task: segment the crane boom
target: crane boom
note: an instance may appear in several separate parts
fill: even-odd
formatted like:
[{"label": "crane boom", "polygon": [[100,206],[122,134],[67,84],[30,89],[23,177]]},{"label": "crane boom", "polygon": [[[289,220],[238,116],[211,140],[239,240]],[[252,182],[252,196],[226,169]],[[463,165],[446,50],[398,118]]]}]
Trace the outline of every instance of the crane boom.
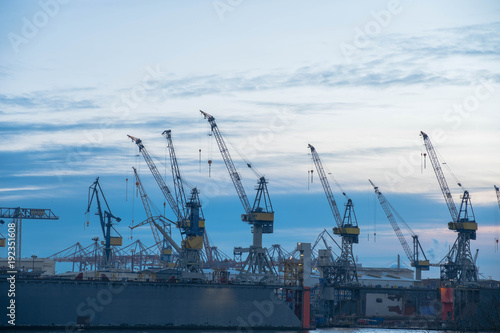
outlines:
[{"label": "crane boom", "polygon": [[[276,283],[277,277],[274,267],[271,265],[266,248],[262,248],[262,235],[265,233],[273,233],[274,219],[274,213],[267,188],[267,182],[264,176],[258,175],[258,184],[256,188],[257,192],[253,207],[250,204],[239,175],[233,162],[228,149],[221,134],[213,116],[200,110],[211,126],[211,130],[215,137],[220,151],[239,198],[246,213],[241,215],[242,221],[246,222],[252,226],[253,240],[252,246],[244,251],[249,253],[239,274],[237,279],[243,281],[250,281],[262,283]],[[235,249],[235,253],[241,253],[242,249]],[[251,168],[251,163],[246,164]]]},{"label": "crane boom", "polygon": [[448,229],[458,233],[454,244],[446,256],[446,262],[440,265],[441,271],[441,280],[446,283],[451,285],[458,286],[478,282],[478,269],[475,263],[470,250],[470,240],[476,240],[477,225],[471,203],[471,199],[468,191],[464,191],[459,210],[456,207],[441,168],[435,151],[429,138],[425,133],[421,131],[427,151],[429,154],[433,167],[452,218],[452,222],[448,222]]},{"label": "crane boom", "polygon": [[335,261],[331,267],[329,265],[322,268],[323,273],[326,277],[327,283],[336,286],[356,285],[359,283],[357,274],[356,265],[352,248],[353,244],[358,243],[360,230],[357,225],[356,216],[354,212],[354,207],[351,199],[348,199],[343,219],[340,214],[319,155],[314,147],[308,143],[309,148],[326,196],[337,225],[333,230],[334,234],[340,236],[342,240],[341,250],[341,254]]},{"label": "crane boom", "polygon": [[170,157],[172,173],[173,180],[176,198],[177,204],[179,208],[183,212],[183,216],[187,216],[186,205],[187,202],[181,175],[176,156],[171,135],[171,130],[165,130],[162,134],[167,140],[168,144],[168,148]]},{"label": "crane boom", "polygon": [[212,250],[213,247],[210,244],[210,240],[209,242],[208,235],[206,229],[205,229],[203,241],[204,245],[205,253],[207,261],[207,265],[208,264],[210,268],[214,261],[214,254]]},{"label": "crane boom", "polygon": [[320,180],[322,184],[324,191],[333,214],[335,220],[337,224],[338,228],[342,228],[342,224],[343,220],[340,214],[330,186],[319,155],[314,147],[309,143],[308,147],[311,151],[312,157],[319,175]]},{"label": "crane boom", "polygon": [[177,202],[173,196],[170,190],[163,179],[154,162],[146,149],[143,144],[141,139],[128,135],[129,138],[136,143],[139,148],[139,150],[142,154],[148,166],[156,181],[169,205],[174,213],[178,221],[182,220],[183,216],[177,204]]},{"label": "crane boom", "polygon": [[[394,211],[397,216],[402,220],[402,218],[398,215],[396,211],[390,204],[385,197],[374,184],[370,179],[369,181],[373,187],[381,205],[386,215],[398,238],[411,264],[411,266],[416,268],[416,279],[421,281],[421,270],[429,270],[430,264],[425,254],[416,234],[409,228],[403,220],[403,222],[406,226],[406,228],[410,231],[413,241],[413,249],[412,251],[404,236],[392,212]],[[419,253],[421,252],[425,260],[419,260]]]},{"label": "crane boom", "polygon": [[149,203],[149,199],[142,185],[142,183],[135,167],[132,167],[133,169],[136,180],[136,185],[139,190],[140,197],[141,197],[144,208],[146,212],[147,218],[150,223],[149,223],[152,231],[155,242],[156,243],[158,247],[159,253],[161,253],[162,249],[162,240],[159,235],[158,231],[152,223],[153,221],[153,216],[151,210],[150,204]]},{"label": "crane boom", "polygon": [[182,249],[180,248],[166,231],[153,219],[152,218],[151,222],[160,232],[165,238],[172,246],[178,253],[182,253]]},{"label": "crane boom", "polygon": [[50,209],[21,208],[20,207],[12,208],[0,207],[0,218],[11,218],[34,219],[40,219],[57,220],[60,218],[54,214]]},{"label": "crane boom", "polygon": [[494,186],[496,193],[498,204],[500,209],[500,191],[499,186],[498,188],[495,184]]},{"label": "crane boom", "polygon": [[458,222],[459,214],[455,204],[449,188],[445,178],[436,153],[434,148],[427,134],[421,131],[422,136],[434,170],[436,176],[445,200],[451,215],[453,222]]},{"label": "crane boom", "polygon": [[403,234],[396,220],[393,215],[388,203],[384,195],[380,192],[378,187],[374,185],[374,184],[370,179],[369,181],[373,187],[381,205],[387,217],[397,236],[409,260],[413,262],[413,255],[412,251]]},{"label": "crane boom", "polygon": [[208,121],[211,125],[211,129],[214,135],[216,140],[223,159],[227,168],[240,200],[247,215],[251,213],[252,208],[251,207],[239,174],[233,162],[228,149],[225,143],[217,125],[213,116],[205,112],[200,110],[200,111]]}]

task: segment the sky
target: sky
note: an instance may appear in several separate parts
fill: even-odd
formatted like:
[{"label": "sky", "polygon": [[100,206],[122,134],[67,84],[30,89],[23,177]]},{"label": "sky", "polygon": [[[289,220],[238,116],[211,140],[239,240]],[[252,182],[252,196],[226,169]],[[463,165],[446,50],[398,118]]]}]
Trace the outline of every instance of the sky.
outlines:
[{"label": "sky", "polygon": [[[353,252],[364,266],[383,267],[394,265],[398,254],[409,263],[367,179],[373,181],[417,235],[431,262],[441,261],[457,236],[446,227],[451,219],[419,133],[426,131],[438,152],[456,205],[465,189],[469,190],[479,230],[470,250],[479,249],[478,264],[482,277],[500,279],[500,251],[495,250],[495,237],[500,237],[500,212],[493,185],[500,185],[500,3],[496,1],[352,1],[263,1],[227,0],[197,1],[104,1],[48,0],[15,2],[0,0],[0,130],[4,145],[0,145],[0,207],[51,208],[60,220],[23,222],[22,257],[51,255],[78,242],[88,246],[101,233],[97,216],[86,216],[88,188],[98,176],[114,215],[123,218],[117,228],[127,244],[138,239],[149,245],[154,242],[149,227],[132,231],[128,227],[147,218],[134,186],[132,166],[137,167],[146,190],[161,214],[164,200],[136,146],[126,135],[140,137],[168,183],[172,184],[164,130],[170,129],[184,179],[200,190],[210,241],[231,257],[233,246],[248,246],[252,239],[249,226],[239,220],[243,211],[202,110],[214,116],[229,146],[249,197],[253,199],[256,176],[244,166],[247,160],[270,181],[268,186],[275,213],[275,232],[264,236],[264,245],[280,244],[290,252],[298,242],[314,243],[319,232],[336,226],[307,147],[312,143],[325,165],[338,206],[343,208],[345,191],[353,201],[361,233]],[[439,277],[437,267],[423,277]],[[166,216],[174,218],[167,205]]]}]

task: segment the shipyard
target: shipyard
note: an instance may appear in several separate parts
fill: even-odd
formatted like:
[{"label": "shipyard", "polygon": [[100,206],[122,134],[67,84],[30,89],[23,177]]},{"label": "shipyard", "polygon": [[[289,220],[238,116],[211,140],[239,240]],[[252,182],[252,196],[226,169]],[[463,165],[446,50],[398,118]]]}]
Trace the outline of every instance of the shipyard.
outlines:
[{"label": "shipyard", "polygon": [[0,124],[0,253],[0,331],[102,331],[327,332],[500,332],[500,130],[499,3],[490,0],[476,2],[388,0],[331,1],[277,0],[266,1],[200,0],[185,2],[152,0],[145,3],[135,1],[29,0],[1,5]]},{"label": "shipyard", "polygon": [[[397,268],[364,267],[355,257],[360,231],[352,199],[348,198],[342,215],[335,198],[320,155],[312,144],[308,147],[336,226],[322,231],[313,242],[298,242],[290,252],[277,243],[270,248],[263,247],[263,235],[274,233],[274,212],[266,177],[257,172],[256,197],[252,206],[229,149],[214,117],[206,112],[199,111],[208,123],[244,210],[240,221],[250,225],[253,241],[248,249],[235,245],[232,258],[211,244],[206,231],[208,227],[197,187],[192,187],[188,196],[173,142],[172,129],[160,134],[166,139],[173,185],[168,186],[142,139],[127,135],[137,149],[177,220],[172,220],[157,211],[143,184],[137,166],[132,166],[136,198],[142,202],[146,217],[142,222],[129,225],[130,231],[141,227],[150,230],[155,243],[148,247],[139,240],[126,244],[116,227],[123,219],[113,214],[98,176],[88,189],[87,218],[86,227],[90,227],[90,212],[95,210],[102,234],[85,247],[78,243],[45,258],[21,258],[22,220],[60,220],[51,209],[0,207],[0,218],[11,219],[9,236],[16,239],[8,248],[10,257],[0,261],[4,278],[0,285],[6,292],[2,297],[2,306],[7,309],[8,325],[23,328],[53,327],[74,330],[85,328],[122,327],[218,328],[237,329],[309,329],[319,327],[368,327],[425,329],[496,330],[498,326],[498,302],[500,298],[500,282],[481,279],[477,266],[478,251],[472,256],[470,241],[476,239],[477,224],[468,192],[464,191],[458,211],[452,198],[432,142],[425,132],[420,133],[454,222],[448,223],[448,228],[458,234],[455,243],[441,263],[430,263],[418,237],[373,182],[369,181],[411,265],[411,269],[401,267],[399,253]],[[432,266],[440,270],[440,279],[422,279],[422,271],[429,271]],[[57,273],[56,264],[71,264],[71,271]],[[176,241],[173,232],[180,230],[181,241]],[[498,201],[500,209],[500,190],[494,185]],[[185,316],[191,310],[198,311],[196,316]],[[250,162],[245,162],[248,168],[254,167]]]}]

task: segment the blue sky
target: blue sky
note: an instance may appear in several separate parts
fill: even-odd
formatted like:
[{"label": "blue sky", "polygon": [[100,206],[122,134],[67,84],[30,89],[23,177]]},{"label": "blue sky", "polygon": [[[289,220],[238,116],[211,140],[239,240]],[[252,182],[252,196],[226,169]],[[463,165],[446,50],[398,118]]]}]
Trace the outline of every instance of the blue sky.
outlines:
[{"label": "blue sky", "polygon": [[[242,208],[200,109],[214,115],[230,146],[250,198],[254,195],[255,176],[244,167],[240,153],[270,180],[269,187],[276,215],[274,234],[263,237],[266,245],[280,243],[290,251],[296,242],[314,242],[318,233],[335,225],[317,176],[308,189],[307,170],[314,168],[306,144],[314,144],[327,167],[353,200],[361,229],[360,244],[354,249],[360,262],[367,266],[393,265],[397,254],[405,255],[382,211],[368,179],[372,179],[420,238],[425,249],[439,261],[457,236],[446,228],[450,217],[428,159],[423,170],[421,154],[424,150],[419,131],[425,131],[457,178],[471,194],[479,228],[477,240],[471,243],[473,251],[480,248],[478,263],[483,274],[500,280],[500,252],[494,252],[494,237],[500,237],[500,212],[492,185],[500,185],[500,112],[500,4],[496,1],[358,1],[349,5],[340,1],[151,1],[144,3],[129,1],[44,1],[0,2],[0,124],[4,143],[1,147],[0,206],[53,208],[60,221],[25,221],[23,232],[23,255],[48,256],[79,241],[87,245],[100,231],[97,219],[92,215],[90,228],[84,228],[88,186],[99,176],[115,215],[123,218],[117,230],[130,239],[129,225],[146,218],[140,202],[132,188],[132,166],[138,167],[147,190],[159,208],[163,206],[161,194],[128,134],[141,138],[170,182],[169,170],[160,163],[165,161],[166,141],[160,134],[170,128],[185,179],[200,188],[209,232],[212,242],[230,255],[233,247],[251,244],[250,228],[239,220]],[[133,237],[152,244],[149,228],[134,231]],[[458,204],[461,190],[449,172],[446,177]],[[345,203],[338,188],[333,186],[339,206]],[[214,160],[209,178],[208,159]],[[436,268],[425,276],[439,276]],[[199,148],[203,151],[200,168]]]}]

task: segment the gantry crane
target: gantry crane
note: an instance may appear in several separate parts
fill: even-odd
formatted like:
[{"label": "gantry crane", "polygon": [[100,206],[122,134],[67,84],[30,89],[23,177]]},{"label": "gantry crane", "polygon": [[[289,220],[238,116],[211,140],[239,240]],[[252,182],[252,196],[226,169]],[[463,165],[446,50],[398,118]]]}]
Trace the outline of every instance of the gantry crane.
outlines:
[{"label": "gantry crane", "polygon": [[[4,237],[1,243],[6,244],[10,247],[14,247],[14,256],[9,256],[14,258],[14,262],[9,259],[9,268],[14,269],[20,269],[22,256],[21,257],[22,225],[22,220],[56,220],[60,219],[49,209],[21,208],[20,207],[14,208],[10,208],[0,207],[0,218],[11,218],[12,220],[14,232],[11,231],[12,227],[8,225],[9,230],[8,235],[8,243]],[[12,252],[10,248],[8,252]],[[12,244],[13,241],[16,244]]]},{"label": "gantry crane", "polygon": [[[165,198],[168,202],[177,219],[175,224],[180,229],[182,238],[181,246],[185,251],[189,261],[190,271],[196,271],[202,274],[200,252],[203,247],[203,239],[205,224],[205,220],[200,209],[201,205],[199,198],[199,192],[195,189],[191,192],[191,196],[186,208],[181,208],[163,179],[155,164],[144,145],[141,139],[128,135],[137,145]],[[182,178],[178,181],[182,184]],[[184,211],[187,211],[186,215],[184,215]],[[196,265],[197,269],[194,268]]]},{"label": "gantry crane", "polygon": [[[116,221],[118,224],[122,219],[113,215],[105,197],[99,182],[99,177],[97,177],[94,183],[89,187],[88,206],[86,213],[89,213],[94,198],[96,199],[97,207],[97,215],[99,216],[101,227],[105,241],[104,242],[104,262],[103,264],[104,268],[108,268],[112,267],[111,254],[111,246],[122,246],[123,239],[115,229],[114,229],[112,220]],[[106,206],[104,212],[99,195],[100,194]],[[120,236],[111,236],[111,229],[112,229]]]},{"label": "gantry crane", "polygon": [[[266,249],[262,247],[262,235],[265,233],[273,233],[274,213],[268,191],[266,178],[262,175],[257,174],[259,178],[256,188],[257,191],[253,206],[251,206],[242,183],[241,178],[233,162],[228,149],[213,116],[201,110],[200,111],[209,123],[228,171],[237,193],[245,211],[241,216],[242,220],[252,226],[253,240],[252,246],[246,249],[238,248],[239,253],[244,252],[248,252],[248,256],[238,277],[241,282],[252,282],[271,283],[276,281],[276,273],[268,257]],[[246,165],[251,168],[251,164]]]},{"label": "gantry crane", "polygon": [[437,154],[427,134],[421,131],[425,146],[432,164],[435,174],[452,218],[452,222],[448,222],[448,228],[458,233],[458,234],[453,246],[446,257],[446,262],[441,265],[441,281],[447,284],[455,286],[468,284],[477,282],[478,277],[478,273],[474,258],[472,256],[470,248],[470,240],[476,240],[476,235],[477,225],[471,203],[469,192],[466,189],[463,194],[459,211],[457,209],[443,173]]},{"label": "gantry crane", "polygon": [[[200,221],[200,215],[204,221],[201,202],[199,198],[199,191],[195,186],[191,190],[191,196],[189,201],[186,200],[186,196],[184,188],[184,180],[179,169],[171,134],[171,130],[165,130],[162,134],[167,140],[170,159],[171,163],[171,167],[177,202],[179,209],[183,210],[184,215],[188,221]],[[197,238],[202,237],[207,261],[209,265],[213,262],[213,257],[209,240],[206,231],[205,226],[199,226],[199,223],[193,223],[190,227],[186,237],[193,238]]]},{"label": "gantry crane", "polygon": [[333,264],[333,270],[328,273],[327,279],[333,286],[345,286],[358,284],[358,280],[355,261],[352,248],[353,244],[358,243],[358,238],[360,233],[352,201],[349,197],[347,202],[343,218],[341,217],[324,169],[322,162],[314,146],[309,143],[308,147],[310,151],[326,196],[334,217],[337,227],[333,227],[333,232],[341,237],[342,241],[340,255]]},{"label": "gantry crane", "polygon": [[[413,231],[399,215],[397,212],[387,200],[384,195],[380,192],[379,188],[370,180],[369,181],[374,189],[380,203],[403,248],[410,262],[410,266],[415,267],[415,280],[421,280],[421,270],[427,271],[429,270],[430,264],[420,243],[418,237]],[[406,228],[410,233],[413,240],[413,250],[411,249],[396,220],[392,212],[401,220]],[[424,260],[420,260],[422,255]]]}]

